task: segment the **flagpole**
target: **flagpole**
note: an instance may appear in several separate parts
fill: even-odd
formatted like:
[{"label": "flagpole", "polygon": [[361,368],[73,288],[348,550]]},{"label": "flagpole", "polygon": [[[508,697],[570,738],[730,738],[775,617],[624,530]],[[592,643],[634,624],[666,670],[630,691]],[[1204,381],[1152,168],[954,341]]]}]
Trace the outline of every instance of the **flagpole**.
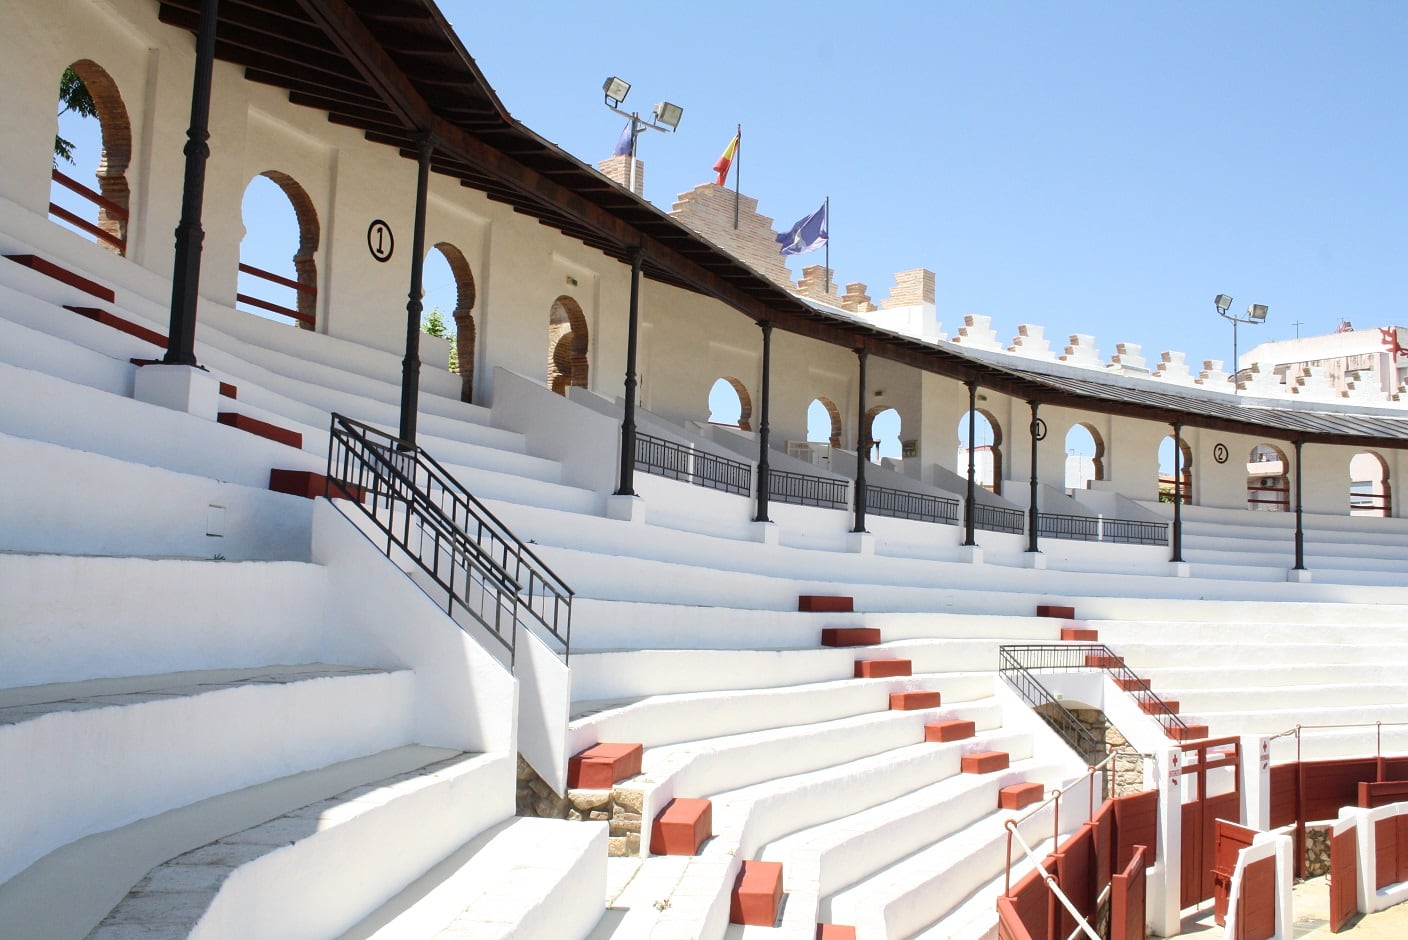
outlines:
[{"label": "flagpole", "polygon": [[825,262],[824,295],[829,296],[829,279],[831,270],[829,263],[829,196],[827,196],[825,202],[825,216],[828,236],[825,246]]},{"label": "flagpole", "polygon": [[735,154],[735,162],[736,164],[734,172],[735,184],[735,206],[733,227],[738,230],[739,224],[740,188],[741,166],[741,123],[737,125],[737,144]]}]

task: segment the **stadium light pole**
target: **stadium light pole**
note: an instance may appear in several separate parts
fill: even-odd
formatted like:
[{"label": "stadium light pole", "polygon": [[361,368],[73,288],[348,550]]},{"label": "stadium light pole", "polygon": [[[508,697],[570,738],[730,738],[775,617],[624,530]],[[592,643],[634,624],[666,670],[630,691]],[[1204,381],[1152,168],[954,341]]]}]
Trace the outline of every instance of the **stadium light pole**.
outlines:
[{"label": "stadium light pole", "polygon": [[639,112],[628,112],[619,107],[631,89],[631,84],[615,76],[610,76],[603,83],[604,100],[608,109],[630,120],[630,146],[629,155],[631,159],[628,188],[634,194],[636,190],[636,153],[637,139],[642,132],[648,129],[671,133],[675,132],[684,110],[679,106],[663,100],[655,104],[651,113],[653,120],[641,119]]},{"label": "stadium light pole", "polygon": [[1214,299],[1215,308],[1220,316],[1232,322],[1233,326],[1234,348],[1232,379],[1234,386],[1234,395],[1239,391],[1237,377],[1240,371],[1238,347],[1238,324],[1244,323],[1252,325],[1264,324],[1268,310],[1267,305],[1259,304],[1250,304],[1247,309],[1247,317],[1243,318],[1228,313],[1233,299],[1227,294],[1218,294]]}]

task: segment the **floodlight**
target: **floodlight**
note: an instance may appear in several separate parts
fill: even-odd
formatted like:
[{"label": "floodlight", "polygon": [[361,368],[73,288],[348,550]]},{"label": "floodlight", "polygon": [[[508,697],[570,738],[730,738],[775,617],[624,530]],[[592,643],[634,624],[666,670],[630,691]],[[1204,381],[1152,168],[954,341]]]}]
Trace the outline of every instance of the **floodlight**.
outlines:
[{"label": "floodlight", "polygon": [[607,78],[603,85],[606,101],[613,107],[617,106],[625,99],[631,88],[631,84],[617,77],[613,76]]},{"label": "floodlight", "polygon": [[1229,295],[1223,294],[1217,294],[1214,300],[1215,305],[1219,312],[1225,314],[1230,307],[1232,299]]},{"label": "floodlight", "polygon": [[675,130],[682,116],[683,111],[681,107],[668,102],[659,102],[654,106],[653,115],[656,123],[668,127],[671,131]]},{"label": "floodlight", "polygon": [[1255,322],[1263,322],[1267,316],[1268,306],[1259,304],[1250,304],[1248,308],[1247,312],[1250,319]]}]

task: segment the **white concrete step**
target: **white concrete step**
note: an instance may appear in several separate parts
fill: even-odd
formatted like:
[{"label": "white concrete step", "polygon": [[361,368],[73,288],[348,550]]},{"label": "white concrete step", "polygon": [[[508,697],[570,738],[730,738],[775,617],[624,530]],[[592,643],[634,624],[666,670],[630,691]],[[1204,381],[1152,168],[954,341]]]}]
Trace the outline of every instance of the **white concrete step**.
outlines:
[{"label": "white concrete step", "polygon": [[1215,668],[1232,662],[1267,668],[1298,665],[1341,665],[1356,664],[1369,666],[1386,661],[1395,665],[1403,664],[1408,651],[1374,643],[1295,643],[1282,646],[1274,642],[1229,642],[1230,636],[1217,641],[1202,643],[1163,642],[1151,643],[1125,641],[1111,644],[1117,654],[1123,657],[1136,673],[1145,668],[1156,669],[1163,665],[1191,668],[1202,666]]},{"label": "white concrete step", "polygon": [[512,786],[513,766],[510,756],[458,754],[349,790],[223,836],[153,868],[92,932],[91,940],[117,940],[135,935],[150,936],[156,927],[165,935],[198,938],[334,938],[356,925],[484,829],[503,820],[493,801],[481,798],[484,787]]},{"label": "white concrete step", "polygon": [[[997,898],[1006,890],[1009,880],[1005,872],[977,889],[966,899],[937,922],[913,935],[909,940],[998,940]],[[1014,885],[1037,865],[1030,858],[1016,849],[1009,882]],[[1039,842],[1032,842],[1033,852],[1038,859],[1043,859],[1057,847],[1057,843],[1049,838]]]},{"label": "white concrete step", "polygon": [[1206,724],[1219,736],[1238,734],[1277,734],[1293,729],[1298,725],[1359,725],[1372,727],[1377,721],[1385,724],[1408,723],[1408,704],[1401,701],[1396,703],[1336,705],[1318,705],[1310,700],[1294,706],[1256,710],[1190,711],[1183,718]]},{"label": "white concrete step", "polygon": [[412,672],[311,663],[102,679],[0,690],[0,766],[6,766],[7,837],[0,851],[0,880],[10,877],[62,844],[206,797],[406,743],[412,736],[415,700]]},{"label": "white concrete step", "polygon": [[1376,707],[1402,704],[1404,697],[1403,682],[1375,683],[1351,681],[1341,684],[1294,684],[1287,682],[1278,685],[1191,689],[1172,686],[1160,690],[1161,697],[1178,701],[1182,710],[1200,713],[1213,713],[1238,711],[1293,710],[1298,709],[1314,711],[1329,707],[1367,706]]},{"label": "white concrete step", "polygon": [[444,940],[485,940],[510,937],[522,940],[582,940],[602,917],[606,880],[607,826],[603,823],[585,823],[519,817],[484,830],[338,939],[343,940],[398,940],[411,937]]},{"label": "white concrete step", "polygon": [[[439,461],[460,482],[502,519],[501,505],[524,504],[552,511],[596,515],[603,511],[605,495],[590,490],[558,482],[520,477],[515,474],[492,469],[444,461]],[[525,531],[509,522],[509,528],[519,534]],[[552,561],[544,558],[555,568]]]},{"label": "white concrete step", "polygon": [[1217,667],[1140,667],[1138,673],[1150,680],[1156,692],[1168,691],[1172,698],[1191,697],[1206,690],[1214,693],[1235,688],[1242,690],[1284,688],[1288,689],[1322,685],[1343,686],[1364,683],[1371,687],[1390,686],[1401,690],[1407,661],[1398,663],[1360,664],[1314,664],[1308,663],[1229,666]]}]

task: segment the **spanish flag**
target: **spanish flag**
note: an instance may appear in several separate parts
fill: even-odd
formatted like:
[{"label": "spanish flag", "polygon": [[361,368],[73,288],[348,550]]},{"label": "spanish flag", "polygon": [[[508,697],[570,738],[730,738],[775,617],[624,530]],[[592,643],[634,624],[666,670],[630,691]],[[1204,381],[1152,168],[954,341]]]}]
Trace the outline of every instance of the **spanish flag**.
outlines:
[{"label": "spanish flag", "polygon": [[735,135],[725,149],[713,168],[718,175],[717,180],[717,185],[725,187],[728,174],[731,168],[740,140],[741,132]]}]

